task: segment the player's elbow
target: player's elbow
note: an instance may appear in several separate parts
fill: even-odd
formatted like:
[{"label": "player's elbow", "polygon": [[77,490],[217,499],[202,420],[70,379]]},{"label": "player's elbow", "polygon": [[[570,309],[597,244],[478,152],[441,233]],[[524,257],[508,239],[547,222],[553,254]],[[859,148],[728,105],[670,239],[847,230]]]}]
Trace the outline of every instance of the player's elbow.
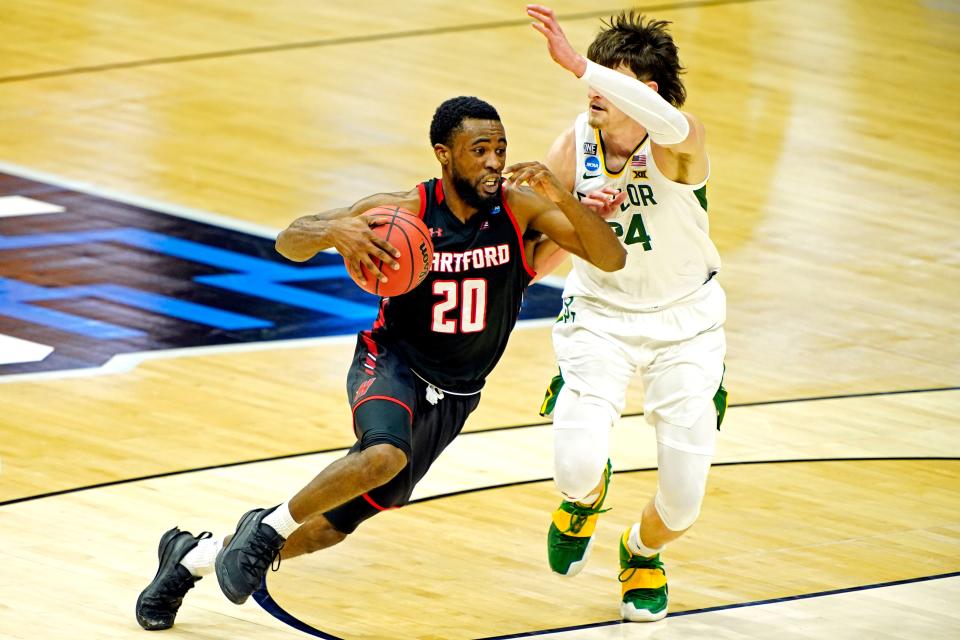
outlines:
[{"label": "player's elbow", "polygon": [[278,253],[289,260],[296,262],[303,262],[311,258],[313,254],[309,254],[305,252],[297,250],[297,243],[290,238],[290,230],[288,229],[279,234],[275,243],[275,248]]},{"label": "player's elbow", "polygon": [[604,258],[601,264],[596,265],[598,268],[606,272],[614,272],[623,268],[626,263],[626,251],[624,247],[618,243],[618,246],[616,251],[609,252],[604,254]]}]

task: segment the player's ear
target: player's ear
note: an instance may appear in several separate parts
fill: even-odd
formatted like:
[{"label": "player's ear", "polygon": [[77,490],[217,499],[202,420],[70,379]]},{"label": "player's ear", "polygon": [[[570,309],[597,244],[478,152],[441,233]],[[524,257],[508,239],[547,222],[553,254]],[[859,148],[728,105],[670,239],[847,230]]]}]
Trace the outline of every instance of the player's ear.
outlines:
[{"label": "player's ear", "polygon": [[451,150],[446,146],[440,143],[434,144],[434,149],[435,155],[440,164],[444,166],[448,166],[451,156]]}]

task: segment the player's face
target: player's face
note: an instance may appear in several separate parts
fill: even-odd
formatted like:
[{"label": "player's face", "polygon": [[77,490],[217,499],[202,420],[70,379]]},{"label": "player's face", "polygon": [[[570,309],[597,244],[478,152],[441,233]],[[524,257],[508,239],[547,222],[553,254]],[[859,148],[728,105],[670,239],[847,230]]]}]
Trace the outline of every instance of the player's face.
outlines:
[{"label": "player's face", "polygon": [[[615,129],[624,124],[629,124],[633,122],[630,118],[591,87],[588,91],[588,121],[591,127],[606,130]],[[614,70],[636,80],[637,77],[628,66],[622,64],[614,69]],[[647,82],[648,86],[656,90],[656,83]]]},{"label": "player's face", "polygon": [[451,178],[458,195],[469,205],[476,208],[490,206],[498,201],[503,170],[505,166],[507,142],[501,121],[489,120],[466,119],[452,142],[452,161],[450,165]]}]

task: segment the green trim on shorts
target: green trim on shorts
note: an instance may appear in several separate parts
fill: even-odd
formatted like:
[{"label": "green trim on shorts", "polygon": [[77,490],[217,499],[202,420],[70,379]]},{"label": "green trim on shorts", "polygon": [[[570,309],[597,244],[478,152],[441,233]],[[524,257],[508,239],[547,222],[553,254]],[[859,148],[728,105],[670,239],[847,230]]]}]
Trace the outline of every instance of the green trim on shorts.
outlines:
[{"label": "green trim on shorts", "polygon": [[724,372],[722,375],[720,384],[717,391],[713,397],[713,401],[716,408],[718,421],[717,422],[717,430],[720,430],[720,426],[722,423],[728,404],[728,393],[723,384],[723,378],[725,375],[725,364],[724,366]]},{"label": "green trim on shorts", "polygon": [[561,373],[558,369],[558,374],[553,377],[547,388],[538,414],[546,418],[552,416],[559,393],[565,383]]},{"label": "green trim on shorts", "polygon": [[706,192],[706,184],[700,188],[695,190],[694,193],[698,200],[700,205],[706,213],[708,209],[708,204]]}]

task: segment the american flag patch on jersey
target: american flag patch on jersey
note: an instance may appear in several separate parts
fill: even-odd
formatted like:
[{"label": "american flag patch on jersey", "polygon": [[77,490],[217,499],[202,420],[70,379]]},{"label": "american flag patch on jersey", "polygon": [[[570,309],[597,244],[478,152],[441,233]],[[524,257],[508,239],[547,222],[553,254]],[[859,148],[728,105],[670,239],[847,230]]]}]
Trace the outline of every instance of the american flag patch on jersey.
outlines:
[{"label": "american flag patch on jersey", "polygon": [[647,158],[646,154],[637,154],[639,155],[634,155],[631,161],[630,166],[635,167],[645,167],[647,164]]}]

